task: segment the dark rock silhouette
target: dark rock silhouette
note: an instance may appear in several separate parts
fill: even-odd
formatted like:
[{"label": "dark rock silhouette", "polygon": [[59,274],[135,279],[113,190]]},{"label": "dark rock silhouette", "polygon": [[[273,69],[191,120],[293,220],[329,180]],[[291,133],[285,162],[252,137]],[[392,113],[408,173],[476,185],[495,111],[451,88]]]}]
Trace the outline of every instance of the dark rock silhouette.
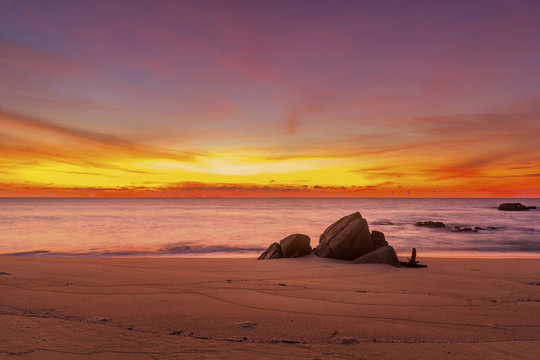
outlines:
[{"label": "dark rock silhouette", "polygon": [[532,209],[536,209],[536,207],[534,206],[530,206],[528,207],[520,203],[503,203],[498,206],[498,210],[503,211],[527,211]]},{"label": "dark rock silhouette", "polygon": [[463,227],[455,226],[455,227],[451,229],[451,231],[456,232],[477,232],[478,230],[482,230],[482,228],[476,227],[473,228],[469,227]]},{"label": "dark rock silhouette", "polygon": [[418,222],[414,225],[417,226],[422,226],[436,228],[445,228],[446,226],[444,223],[440,222],[428,221],[424,221],[426,222]]},{"label": "dark rock silhouette", "polygon": [[320,237],[319,244],[314,250],[316,255],[323,257],[329,257],[347,260],[353,260],[373,250],[375,250],[367,222],[360,214],[359,212],[355,212],[338,220],[327,228]]},{"label": "dark rock silhouette", "polygon": [[317,247],[316,246],[313,250],[315,254],[316,255],[320,257],[333,258],[335,257],[330,247],[327,243],[323,242],[324,243],[320,243]]},{"label": "dark rock silhouette", "polygon": [[310,244],[310,240],[309,236],[302,234],[292,234],[283,239],[278,244],[277,242],[272,244],[267,248],[263,254],[261,254],[258,260],[271,259],[285,258],[298,257],[307,255],[311,254],[312,250]]},{"label": "dark rock silhouette", "polygon": [[384,246],[388,246],[388,243],[385,238],[384,233],[374,230],[371,232],[372,242],[373,240],[374,249],[376,249],[380,248]]},{"label": "dark rock silhouette", "polygon": [[360,264],[387,264],[399,267],[400,265],[397,255],[393,247],[387,245],[378,248],[354,260],[353,263]]},{"label": "dark rock silhouette", "polygon": [[282,253],[280,244],[278,243],[272,243],[264,252],[259,256],[258,260],[271,259],[277,259],[282,257]]},{"label": "dark rock silhouette", "polygon": [[293,234],[285,238],[280,241],[282,256],[286,258],[303,256],[311,254],[312,250],[310,243],[310,237],[306,235],[302,234]]}]

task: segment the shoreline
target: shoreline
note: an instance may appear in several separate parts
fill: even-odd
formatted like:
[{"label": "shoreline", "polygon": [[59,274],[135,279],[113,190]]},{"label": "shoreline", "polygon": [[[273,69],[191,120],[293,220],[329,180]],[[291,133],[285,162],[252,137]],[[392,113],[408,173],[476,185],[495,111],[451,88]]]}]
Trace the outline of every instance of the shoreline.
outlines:
[{"label": "shoreline", "polygon": [[[181,253],[177,254],[171,253],[167,253],[159,254],[151,252],[146,253],[142,252],[138,253],[121,255],[96,254],[66,253],[41,253],[41,250],[12,253],[0,254],[0,259],[5,258],[82,258],[118,259],[141,258],[155,258],[159,259],[166,258],[181,258],[214,259],[252,259],[256,260],[264,250],[263,248],[257,252],[247,252],[243,253],[223,252],[199,253]],[[455,259],[523,259],[540,260],[540,253],[522,252],[484,252],[480,251],[474,252],[470,251],[464,252],[455,251],[451,252],[430,252],[428,251],[419,253],[418,258]],[[404,259],[410,256],[410,252],[397,252],[398,257]],[[347,260],[342,261],[347,262]]]},{"label": "shoreline", "polygon": [[243,358],[348,359],[385,359],[398,356],[403,359],[486,359],[535,359],[540,349],[540,260],[534,259],[458,259],[420,257],[429,268],[421,269],[396,268],[386,265],[351,264],[344,261],[307,256],[302,258],[259,261],[254,259],[236,258],[123,257],[117,258],[0,257],[0,320],[5,325],[0,328],[0,355],[23,359],[77,359],[82,358],[111,359]]}]

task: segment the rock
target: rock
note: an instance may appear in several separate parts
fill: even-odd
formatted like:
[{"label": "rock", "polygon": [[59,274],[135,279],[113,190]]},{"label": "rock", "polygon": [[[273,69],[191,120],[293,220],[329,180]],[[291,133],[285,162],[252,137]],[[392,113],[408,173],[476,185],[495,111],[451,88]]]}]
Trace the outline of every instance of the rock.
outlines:
[{"label": "rock", "polygon": [[333,258],[335,257],[330,247],[327,243],[320,243],[314,250],[315,254],[320,257]]},{"label": "rock", "polygon": [[293,234],[285,238],[280,241],[281,251],[282,257],[286,258],[303,256],[311,254],[312,250],[310,243],[310,237],[306,235],[302,234]]},{"label": "rock", "polygon": [[387,264],[399,267],[400,265],[397,255],[393,247],[387,245],[381,247],[366,254],[354,260],[353,263],[360,264]]},{"label": "rock", "polygon": [[271,259],[277,259],[282,257],[282,253],[280,244],[278,243],[273,243],[263,252],[258,259],[258,260]]},{"label": "rock", "polygon": [[418,222],[414,225],[417,226],[422,226],[436,228],[445,228],[446,226],[444,223],[440,222],[428,221],[424,221],[426,222]]},{"label": "rock", "polygon": [[371,233],[372,241],[373,241],[374,249],[377,249],[388,245],[388,243],[385,239],[385,237],[383,233],[378,231],[373,230]]},{"label": "rock", "polygon": [[531,209],[520,203],[503,203],[498,206],[498,210],[503,211],[527,211]]},{"label": "rock", "polygon": [[476,232],[480,229],[481,230],[483,229],[476,227],[474,229],[470,227],[462,227],[456,226],[450,231],[457,232]]},{"label": "rock", "polygon": [[335,222],[326,229],[320,237],[319,244],[315,249],[315,254],[322,257],[329,257],[347,260],[353,260],[373,250],[374,248],[373,243],[367,222],[357,211]]}]

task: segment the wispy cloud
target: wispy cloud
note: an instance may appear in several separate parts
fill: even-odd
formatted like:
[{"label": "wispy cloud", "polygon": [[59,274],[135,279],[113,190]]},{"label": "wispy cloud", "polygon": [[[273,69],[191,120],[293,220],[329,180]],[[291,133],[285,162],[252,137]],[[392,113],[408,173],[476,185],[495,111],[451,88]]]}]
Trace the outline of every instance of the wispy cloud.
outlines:
[{"label": "wispy cloud", "polygon": [[[159,157],[183,161],[188,161],[193,159],[197,154],[186,151],[173,151],[155,148],[127,139],[116,136],[73,128],[58,125],[38,119],[34,117],[6,112],[0,110],[0,125],[2,125],[2,132],[9,136],[10,129],[17,130],[29,133],[34,141],[38,144],[42,141],[46,143],[51,141],[51,137],[57,137],[69,142],[75,143],[80,147],[87,147],[88,151],[103,152],[113,152],[113,156],[119,153],[125,153]],[[35,155],[39,154],[40,150],[28,143],[20,147],[14,147],[14,150],[31,153]],[[62,148],[62,140],[57,143],[60,152],[64,152],[67,148]],[[67,158],[71,157],[68,151]],[[48,155],[45,151],[43,155]]]}]

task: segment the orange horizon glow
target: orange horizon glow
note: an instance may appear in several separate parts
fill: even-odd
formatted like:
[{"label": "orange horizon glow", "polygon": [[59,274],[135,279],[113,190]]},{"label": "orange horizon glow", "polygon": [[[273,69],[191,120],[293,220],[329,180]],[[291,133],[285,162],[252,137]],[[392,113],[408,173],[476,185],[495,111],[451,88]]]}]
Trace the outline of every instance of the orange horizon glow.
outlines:
[{"label": "orange horizon glow", "polygon": [[539,31],[540,6],[534,4],[443,2],[404,5],[398,1],[368,4],[353,2],[270,2],[232,1],[187,2],[165,1],[149,6],[143,2],[45,4],[31,1],[1,3],[0,10],[0,196],[206,197],[540,197],[540,57],[536,35]]}]

